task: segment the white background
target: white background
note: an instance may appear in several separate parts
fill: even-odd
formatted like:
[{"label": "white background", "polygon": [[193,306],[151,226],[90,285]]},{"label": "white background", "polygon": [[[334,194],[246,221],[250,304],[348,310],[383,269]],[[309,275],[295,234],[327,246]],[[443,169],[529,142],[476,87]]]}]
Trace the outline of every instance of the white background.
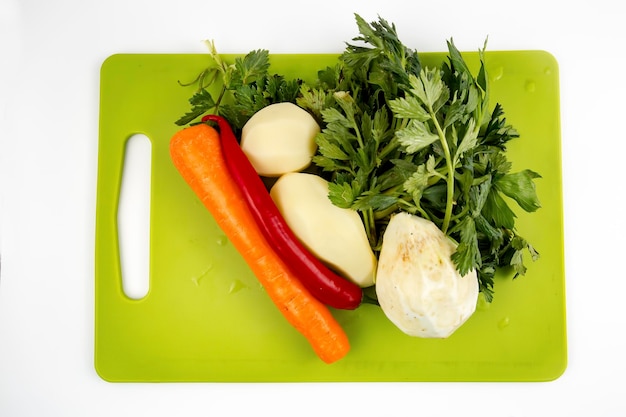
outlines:
[{"label": "white background", "polygon": [[[307,2],[253,1],[0,0],[0,417],[37,416],[200,416],[269,413],[288,416],[298,415],[551,416],[626,416],[625,315],[623,301],[626,290],[623,197],[626,187],[623,180],[625,147],[624,14],[618,1],[605,0],[561,2],[545,0],[352,1],[320,0]],[[396,24],[403,42],[420,51],[444,51],[446,39],[453,37],[460,50],[476,50],[489,35],[489,49],[543,49],[552,53],[560,64],[569,366],[562,377],[549,383],[230,384],[113,384],[102,381],[93,370],[93,286],[99,68],[105,57],[118,52],[203,53],[203,39],[214,39],[222,52],[245,52],[262,47],[274,52],[341,52],[345,42],[356,35],[353,12],[372,22],[379,15]]]}]

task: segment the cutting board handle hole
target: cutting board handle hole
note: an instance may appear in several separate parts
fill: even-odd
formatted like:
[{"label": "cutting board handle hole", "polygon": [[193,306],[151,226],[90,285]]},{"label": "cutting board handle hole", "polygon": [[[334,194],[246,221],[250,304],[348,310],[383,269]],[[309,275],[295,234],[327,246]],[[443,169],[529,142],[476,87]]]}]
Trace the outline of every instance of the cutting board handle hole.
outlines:
[{"label": "cutting board handle hole", "polygon": [[150,288],[150,217],[151,185],[151,163],[152,145],[150,140],[145,134],[133,134],[128,139],[125,146],[123,171],[118,209],[117,221],[122,279],[122,286],[125,296],[135,300],[143,299],[148,293]]}]

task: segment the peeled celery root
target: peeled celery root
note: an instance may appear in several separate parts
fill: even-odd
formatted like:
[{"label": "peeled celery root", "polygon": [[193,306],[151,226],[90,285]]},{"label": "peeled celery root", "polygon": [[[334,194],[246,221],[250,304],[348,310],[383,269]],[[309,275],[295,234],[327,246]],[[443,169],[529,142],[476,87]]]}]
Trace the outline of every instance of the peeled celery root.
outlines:
[{"label": "peeled celery root", "polygon": [[459,328],[475,311],[479,290],[476,271],[472,270],[463,277],[459,273],[450,257],[457,247],[433,222],[407,213],[399,213],[392,217],[384,233],[376,277],[376,291],[378,300],[385,315],[401,330],[408,335],[429,338],[446,338]]}]

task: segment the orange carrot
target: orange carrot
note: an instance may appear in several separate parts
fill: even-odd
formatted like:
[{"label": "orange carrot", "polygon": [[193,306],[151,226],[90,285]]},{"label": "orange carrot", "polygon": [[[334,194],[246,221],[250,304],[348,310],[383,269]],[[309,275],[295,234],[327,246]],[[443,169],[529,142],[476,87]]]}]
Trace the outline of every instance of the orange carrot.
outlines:
[{"label": "orange carrot", "polygon": [[350,349],[348,338],[327,307],[317,300],[298,280],[269,245],[253,218],[239,189],[230,176],[222,156],[219,134],[215,129],[205,124],[200,124],[183,129],[174,135],[170,143],[170,153],[174,164],[182,176],[212,215],[219,226],[242,256],[275,304],[291,325],[305,336],[318,356],[326,363],[332,363],[344,357]]}]

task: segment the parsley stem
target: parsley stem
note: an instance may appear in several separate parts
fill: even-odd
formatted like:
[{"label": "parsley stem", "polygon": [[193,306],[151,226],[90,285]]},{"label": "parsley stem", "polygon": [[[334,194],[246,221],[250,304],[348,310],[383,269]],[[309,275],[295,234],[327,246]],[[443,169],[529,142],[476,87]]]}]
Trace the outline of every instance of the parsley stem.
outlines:
[{"label": "parsley stem", "polygon": [[465,205],[461,211],[457,214],[455,216],[451,217],[451,220],[459,220],[469,212],[469,205]]},{"label": "parsley stem", "polygon": [[447,142],[445,134],[441,127],[431,106],[429,106],[429,113],[436,129],[443,149],[446,162],[447,172],[447,176],[446,180],[447,184],[447,190],[446,207],[442,226],[441,228],[444,234],[447,232],[449,225],[452,213],[454,193],[454,168],[452,164],[452,159],[448,143]]},{"label": "parsley stem", "polygon": [[217,112],[222,100],[223,99],[226,92],[226,88],[227,87],[223,86],[220,91],[220,93],[215,103],[215,105],[214,107],[216,112]]},{"label": "parsley stem", "polygon": [[353,117],[352,122],[353,128],[355,132],[358,143],[360,148],[364,148],[365,147],[364,144],[363,139],[362,139],[359,127],[355,119]]},{"label": "parsley stem", "polygon": [[378,157],[381,160],[385,160],[390,153],[397,149],[399,145],[399,141],[395,135],[394,136],[386,145],[385,145],[383,149],[379,152]]},{"label": "parsley stem", "polygon": [[365,227],[369,242],[371,247],[373,247],[377,244],[375,217],[374,212],[372,208],[368,208],[367,210],[362,211],[363,221]]}]

